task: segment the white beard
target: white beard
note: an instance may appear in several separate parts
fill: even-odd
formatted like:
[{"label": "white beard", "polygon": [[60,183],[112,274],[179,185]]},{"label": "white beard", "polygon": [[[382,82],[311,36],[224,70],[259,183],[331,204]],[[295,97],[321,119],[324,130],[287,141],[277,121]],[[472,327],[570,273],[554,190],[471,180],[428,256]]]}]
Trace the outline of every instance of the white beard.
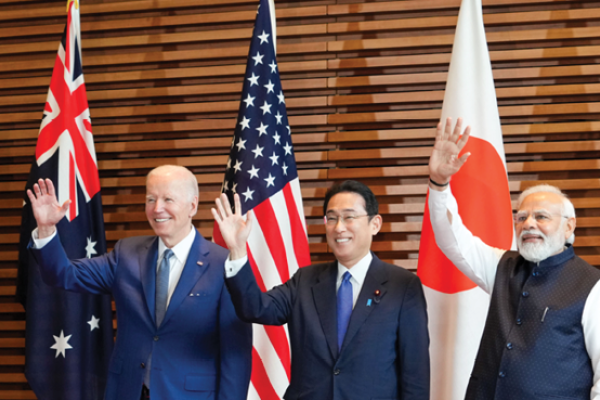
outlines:
[{"label": "white beard", "polygon": [[[547,236],[540,231],[536,230],[523,230],[518,239],[518,245],[519,253],[528,261],[536,263],[542,261],[559,252],[565,246],[564,233],[562,229],[558,229],[555,233],[550,236]],[[523,241],[523,236],[529,234],[538,235],[543,239],[542,243],[531,243],[533,242],[525,243]]]}]

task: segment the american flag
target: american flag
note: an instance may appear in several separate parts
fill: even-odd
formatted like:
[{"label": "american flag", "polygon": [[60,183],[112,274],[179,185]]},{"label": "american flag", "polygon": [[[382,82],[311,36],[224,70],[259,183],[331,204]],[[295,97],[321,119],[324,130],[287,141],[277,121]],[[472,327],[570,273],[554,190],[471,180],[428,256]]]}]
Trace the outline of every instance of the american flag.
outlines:
[{"label": "american flag", "polygon": [[[276,40],[274,6],[272,1],[260,0],[249,53],[238,117],[222,189],[233,205],[233,194],[238,193],[241,197],[242,215],[253,209],[258,223],[254,225],[248,241],[249,260],[260,288],[265,291],[288,280],[299,267],[310,265],[310,258],[304,214],[298,176],[292,144],[291,129],[288,123],[284,96],[281,86],[275,51]],[[254,340],[251,384],[248,399],[269,400],[281,399],[290,382],[290,351],[287,327],[254,325],[253,330]],[[216,224],[213,237],[215,242],[225,246]]]},{"label": "american flag", "polygon": [[[17,296],[26,308],[26,357],[25,374],[37,398],[47,400],[101,400],[104,396],[108,364],[113,346],[111,299],[109,295],[100,296],[72,293],[47,286],[42,280],[36,264],[30,259],[27,247],[36,224],[28,197],[24,196],[19,259],[19,271]],[[70,198],[71,204],[66,216],[57,225],[58,235],[70,259],[98,256],[106,252],[106,247],[99,178],[81,60],[81,40],[78,5],[74,2],[68,2],[68,21],[57,54],[36,148],[36,159],[32,165],[26,189],[30,189],[41,178],[50,178],[57,188],[58,199],[61,204]]]}]

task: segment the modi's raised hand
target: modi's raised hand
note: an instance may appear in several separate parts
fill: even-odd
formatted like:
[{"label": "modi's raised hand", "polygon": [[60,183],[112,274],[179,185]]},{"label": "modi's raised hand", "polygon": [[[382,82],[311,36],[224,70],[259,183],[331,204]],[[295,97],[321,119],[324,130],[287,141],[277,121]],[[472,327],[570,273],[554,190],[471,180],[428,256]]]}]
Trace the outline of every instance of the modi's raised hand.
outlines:
[{"label": "modi's raised hand", "polygon": [[234,194],[235,211],[232,211],[228,198],[225,194],[221,194],[220,198],[215,199],[216,208],[210,208],[213,216],[219,227],[222,236],[230,252],[230,259],[233,260],[241,258],[247,255],[246,244],[252,227],[253,219],[252,211],[249,211],[245,220],[241,213],[241,202],[238,194]]},{"label": "modi's raised hand", "polygon": [[458,156],[468,141],[471,127],[467,127],[462,133],[462,119],[459,117],[453,131],[451,118],[447,118],[444,127],[440,121],[437,128],[435,143],[429,162],[430,180],[430,188],[437,190],[441,190],[449,181],[453,174],[457,173],[470,155],[470,153],[465,153],[459,158]]},{"label": "modi's raised hand", "polygon": [[27,194],[31,202],[32,210],[38,226],[38,237],[42,239],[51,235],[55,232],[57,223],[64,217],[69,207],[70,200],[65,201],[61,206],[58,202],[53,184],[50,179],[39,179],[38,183],[33,185],[33,190],[27,190]]}]

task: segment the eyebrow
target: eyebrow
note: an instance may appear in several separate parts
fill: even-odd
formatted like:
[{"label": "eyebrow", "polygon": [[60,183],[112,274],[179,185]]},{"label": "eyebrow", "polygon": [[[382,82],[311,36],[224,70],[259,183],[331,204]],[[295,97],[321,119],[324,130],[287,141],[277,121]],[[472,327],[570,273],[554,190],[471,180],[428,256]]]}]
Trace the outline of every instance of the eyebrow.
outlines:
[{"label": "eyebrow", "polygon": [[[354,212],[357,210],[350,208],[345,209],[341,210],[341,212]],[[327,211],[326,214],[333,213],[336,211],[330,209],[330,210]]]}]

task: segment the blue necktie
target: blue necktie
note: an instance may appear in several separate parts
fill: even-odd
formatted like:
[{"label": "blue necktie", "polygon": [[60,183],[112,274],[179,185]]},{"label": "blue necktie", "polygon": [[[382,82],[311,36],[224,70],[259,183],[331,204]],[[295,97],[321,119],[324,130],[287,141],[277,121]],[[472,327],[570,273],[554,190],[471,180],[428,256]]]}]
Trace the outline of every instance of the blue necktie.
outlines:
[{"label": "blue necktie", "polygon": [[342,282],[338,290],[337,297],[337,321],[338,343],[338,350],[341,350],[342,345],[348,326],[353,307],[353,294],[352,285],[349,279],[353,276],[348,271],[343,274]]},{"label": "blue necktie", "polygon": [[172,249],[167,249],[163,254],[163,258],[158,269],[156,283],[155,312],[157,328],[161,325],[167,310],[167,305],[169,282],[170,268],[170,264],[169,260],[173,254]]}]

